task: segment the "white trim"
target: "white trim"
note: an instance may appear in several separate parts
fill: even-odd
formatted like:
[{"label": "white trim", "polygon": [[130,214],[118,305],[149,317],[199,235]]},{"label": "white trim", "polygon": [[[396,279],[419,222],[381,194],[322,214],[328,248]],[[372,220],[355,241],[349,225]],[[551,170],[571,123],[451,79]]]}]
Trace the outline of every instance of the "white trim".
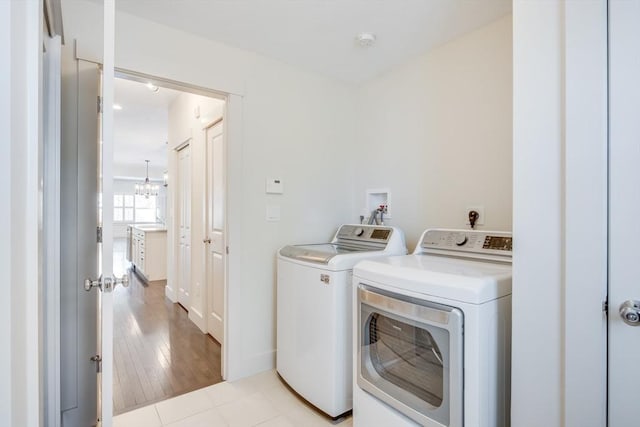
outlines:
[{"label": "white trim", "polygon": [[184,149],[192,143],[193,136],[190,136],[180,140],[183,141],[179,143],[173,148],[172,148],[176,153]]},{"label": "white trim", "polygon": [[[227,179],[226,204],[227,211],[226,218],[226,247],[230,249],[226,255],[227,262],[226,271],[224,318],[224,342],[222,348],[222,377],[229,382],[273,367],[275,364],[272,360],[270,365],[263,362],[259,363],[251,363],[246,357],[242,347],[243,337],[243,322],[247,317],[242,311],[246,306],[243,302],[243,249],[245,244],[242,229],[244,186],[243,171],[244,153],[243,98],[232,94],[228,96],[223,115],[227,167],[226,174]],[[229,307],[234,307],[233,311],[229,311]]]},{"label": "white trim", "polygon": [[607,0],[593,0],[589,1],[565,1],[565,149],[564,240],[565,244],[564,289],[564,426],[606,426],[606,361],[607,327],[606,316],[601,310],[602,302],[606,300],[607,284],[607,90]]},{"label": "white trim", "polygon": [[45,109],[43,113],[44,125],[44,243],[44,287],[43,291],[44,321],[44,374],[45,378],[44,399],[44,417],[46,425],[56,427],[60,425],[61,404],[60,399],[60,239],[60,201],[61,107],[61,36],[45,39],[47,50],[44,62],[45,73],[44,92]]},{"label": "white trim", "polygon": [[[102,188],[102,227],[103,237],[101,247],[102,254],[101,263],[103,277],[113,278],[113,177],[114,123],[113,108],[114,86],[115,26],[115,0],[104,0],[103,27],[103,59],[101,92],[102,100],[101,130],[102,136],[101,178]],[[100,323],[99,350],[102,359],[101,364],[101,371],[98,375],[98,422],[101,427],[113,427],[113,375],[114,371],[113,334],[113,293],[100,291],[98,310]]]},{"label": "white trim", "polygon": [[606,0],[564,0],[557,2],[534,2],[527,0],[515,0],[513,12],[514,24],[514,98],[513,198],[514,204],[513,304],[511,425],[522,427],[547,426],[600,426],[605,424],[606,367],[603,349],[606,331],[601,310],[602,297],[606,284]]},{"label": "white trim", "polygon": [[[14,2],[0,1],[0,63],[5,64],[0,70],[0,101],[0,192],[5,198],[5,203],[0,204],[0,229],[5,233],[11,229],[12,206],[11,199],[11,190],[12,140],[12,110],[11,97],[6,95],[11,94],[11,73],[17,71],[11,61],[11,26],[12,20],[11,9]],[[10,284],[12,280],[3,280],[0,285],[4,297],[0,299],[0,373],[0,425],[7,426],[12,425],[13,407],[12,384],[10,380],[12,372],[11,362],[13,349],[11,337],[12,323],[11,309],[13,297]],[[4,275],[9,278],[13,278],[12,257],[12,243],[11,238],[1,238],[0,243],[0,268]]]},{"label": "white trim", "polygon": [[[115,67],[118,77],[126,75],[132,80],[146,82],[150,80],[155,83],[161,82],[160,86],[165,86],[169,88],[198,94],[208,96],[215,94],[221,99],[227,94],[234,94],[240,96],[244,96],[244,83],[239,79],[232,81],[220,81],[221,87],[215,90],[195,84],[185,82],[181,82],[161,77],[150,77],[157,75],[157,73],[141,71],[132,71],[136,68],[126,65],[123,67]],[[89,44],[76,40],[75,50],[76,58],[90,62],[100,64],[101,60],[96,54],[94,47]]]},{"label": "white trim", "polygon": [[41,0],[2,2],[3,41],[2,61],[4,65],[2,83],[8,83],[8,90],[3,92],[3,116],[8,122],[8,126],[2,126],[3,144],[8,144],[6,156],[1,161],[9,163],[3,167],[4,184],[8,185],[5,202],[2,208],[2,220],[9,222],[3,243],[9,245],[7,257],[2,260],[9,265],[3,267],[5,289],[3,293],[8,305],[2,308],[7,321],[2,324],[8,328],[2,335],[1,372],[2,378],[0,424],[30,427],[40,426],[43,419],[42,400],[42,371],[41,302],[40,298],[42,287],[42,196],[40,183],[42,178],[42,140],[41,71],[42,57],[43,5]]}]

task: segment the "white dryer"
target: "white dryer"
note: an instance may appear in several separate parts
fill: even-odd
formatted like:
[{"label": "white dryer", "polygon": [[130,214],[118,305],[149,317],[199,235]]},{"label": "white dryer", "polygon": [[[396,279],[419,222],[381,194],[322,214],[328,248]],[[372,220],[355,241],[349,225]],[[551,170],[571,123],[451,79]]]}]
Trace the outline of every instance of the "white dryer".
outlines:
[{"label": "white dryer", "polygon": [[364,261],[354,266],[354,427],[414,426],[445,427],[505,427],[510,425],[510,400],[511,268],[512,238],[510,233],[443,229],[431,229],[424,232],[413,254]]},{"label": "white dryer", "polygon": [[335,418],[352,409],[352,356],[351,352],[352,332],[352,267],[363,259],[407,253],[403,232],[395,227],[360,225],[342,225],[330,243],[286,246],[279,250],[277,262],[277,371],[292,388],[309,402],[330,416]]}]

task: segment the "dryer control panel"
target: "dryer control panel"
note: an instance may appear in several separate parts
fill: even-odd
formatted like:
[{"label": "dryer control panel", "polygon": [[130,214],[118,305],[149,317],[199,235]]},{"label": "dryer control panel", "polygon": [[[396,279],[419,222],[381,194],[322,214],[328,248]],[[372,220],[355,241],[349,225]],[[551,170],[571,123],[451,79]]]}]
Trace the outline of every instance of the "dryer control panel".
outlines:
[{"label": "dryer control panel", "polygon": [[492,231],[464,230],[446,229],[429,229],[424,232],[418,245],[413,254],[436,253],[445,253],[448,255],[455,255],[478,258],[495,257],[500,260],[507,259],[510,261],[512,254],[512,234],[508,232]]}]

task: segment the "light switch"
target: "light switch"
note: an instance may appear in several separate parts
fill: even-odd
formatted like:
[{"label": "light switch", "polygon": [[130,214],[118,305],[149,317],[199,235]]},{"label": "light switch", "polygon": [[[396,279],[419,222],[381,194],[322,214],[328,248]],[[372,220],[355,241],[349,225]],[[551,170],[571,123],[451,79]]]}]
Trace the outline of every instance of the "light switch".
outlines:
[{"label": "light switch", "polygon": [[266,208],[266,220],[269,221],[275,222],[280,220],[281,215],[280,210],[280,205],[267,205]]},{"label": "light switch", "polygon": [[266,193],[271,194],[283,194],[283,181],[279,178],[267,178],[266,181]]}]

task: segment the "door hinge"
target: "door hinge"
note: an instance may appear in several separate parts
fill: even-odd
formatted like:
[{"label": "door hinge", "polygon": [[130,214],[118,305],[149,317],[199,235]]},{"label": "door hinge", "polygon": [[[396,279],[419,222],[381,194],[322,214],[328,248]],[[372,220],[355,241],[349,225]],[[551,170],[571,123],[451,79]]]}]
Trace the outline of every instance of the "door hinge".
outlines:
[{"label": "door hinge", "polygon": [[606,300],[602,302],[602,311],[605,315],[608,314],[608,301]]},{"label": "door hinge", "polygon": [[102,100],[101,96],[97,96],[97,112],[98,114],[102,113]]},{"label": "door hinge", "polygon": [[97,239],[97,243],[102,243],[103,241],[103,230],[102,226],[98,226],[97,229],[97,236],[96,234]]},{"label": "door hinge", "polygon": [[101,365],[102,359],[100,355],[95,355],[90,358],[90,361],[94,362],[96,365],[96,372],[99,373],[101,372]]},{"label": "door hinge", "polygon": [[228,253],[229,255],[229,246],[226,246],[225,250],[227,255]]}]

